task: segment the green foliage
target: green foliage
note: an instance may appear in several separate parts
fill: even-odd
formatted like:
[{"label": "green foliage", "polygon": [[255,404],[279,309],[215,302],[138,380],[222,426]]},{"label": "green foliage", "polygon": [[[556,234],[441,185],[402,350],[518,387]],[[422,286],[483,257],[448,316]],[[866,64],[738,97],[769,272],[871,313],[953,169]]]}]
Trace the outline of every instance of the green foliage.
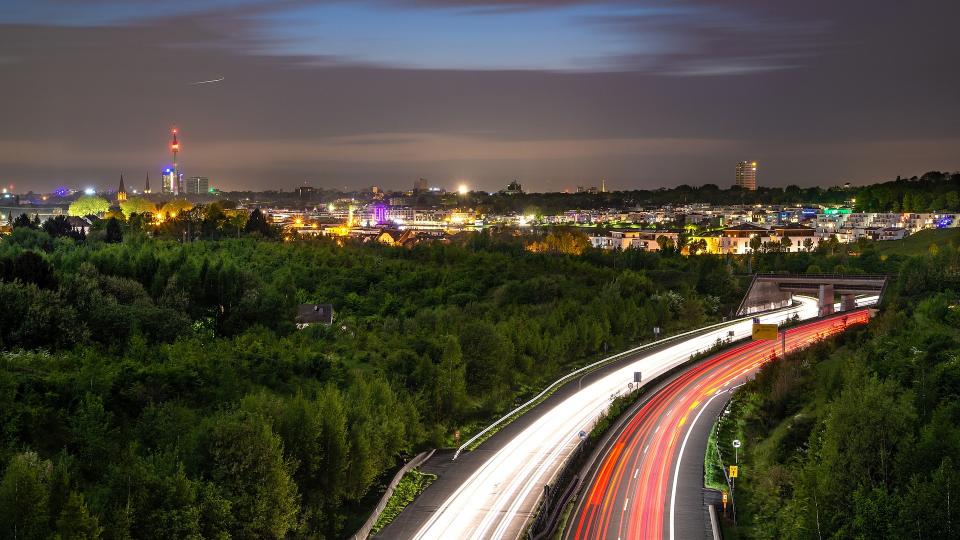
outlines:
[{"label": "green foliage", "polygon": [[427,473],[423,473],[415,469],[406,473],[397,484],[394,491],[370,533],[375,534],[391,523],[393,519],[435,480],[438,476]]},{"label": "green foliage", "polygon": [[69,205],[68,212],[70,216],[97,216],[106,213],[110,207],[110,203],[105,199],[101,197],[93,195],[82,196],[74,201]]},{"label": "green foliage", "polygon": [[153,202],[141,197],[134,197],[119,203],[121,210],[128,219],[134,214],[153,214],[157,212],[157,207]]},{"label": "green foliage", "polygon": [[960,391],[960,316],[957,294],[948,288],[956,285],[957,253],[949,244],[937,253],[901,260],[899,281],[889,289],[886,310],[870,325],[763,368],[757,378],[738,393],[731,408],[735,421],[721,423],[721,446],[730,426],[745,441],[739,457],[743,465],[737,487],[739,535],[746,538],[900,538],[904,537],[949,538],[957,536],[948,524],[956,522],[958,513],[944,502],[960,493],[960,472],[955,457],[960,454],[960,408],[955,404]]},{"label": "green foliage", "polygon": [[[48,510],[35,524],[41,537],[67,536],[69,527],[80,537],[126,538],[343,537],[360,525],[388,477],[401,461],[432,445],[450,444],[457,429],[463,436],[533,395],[564,372],[652,337],[653,325],[671,333],[714,318],[737,303],[740,284],[720,257],[667,258],[641,253],[608,254],[588,249],[579,257],[527,252],[522,239],[485,234],[464,239],[462,245],[428,245],[409,250],[311,240],[274,243],[227,224],[246,213],[209,204],[163,221],[154,239],[137,233],[133,220],[116,222],[126,234],[123,242],[76,241],[22,226],[0,241],[0,386],[0,467],[22,472],[24,448],[32,449],[40,463],[54,464],[49,475],[31,474]],[[300,302],[331,302],[337,313],[334,326],[296,330],[292,320]],[[213,239],[182,243],[162,238],[183,238],[188,231]]]}]

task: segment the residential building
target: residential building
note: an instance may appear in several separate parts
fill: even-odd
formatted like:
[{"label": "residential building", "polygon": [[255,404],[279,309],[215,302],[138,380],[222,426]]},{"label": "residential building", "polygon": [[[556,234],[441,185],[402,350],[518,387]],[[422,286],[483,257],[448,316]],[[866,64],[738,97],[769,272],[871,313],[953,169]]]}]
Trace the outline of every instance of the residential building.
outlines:
[{"label": "residential building", "polygon": [[757,175],[757,161],[742,161],[737,164],[735,185],[743,189],[753,191],[757,189],[756,175]]}]

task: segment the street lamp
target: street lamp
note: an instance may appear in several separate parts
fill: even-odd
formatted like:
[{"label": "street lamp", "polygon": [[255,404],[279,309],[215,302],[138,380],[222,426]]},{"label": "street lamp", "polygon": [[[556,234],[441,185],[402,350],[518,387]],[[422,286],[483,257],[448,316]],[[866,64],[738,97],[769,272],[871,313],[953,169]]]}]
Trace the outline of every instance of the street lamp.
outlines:
[{"label": "street lamp", "polygon": [[458,193],[462,196],[466,195],[469,193],[469,189],[467,185],[463,184],[461,184],[458,188]]}]

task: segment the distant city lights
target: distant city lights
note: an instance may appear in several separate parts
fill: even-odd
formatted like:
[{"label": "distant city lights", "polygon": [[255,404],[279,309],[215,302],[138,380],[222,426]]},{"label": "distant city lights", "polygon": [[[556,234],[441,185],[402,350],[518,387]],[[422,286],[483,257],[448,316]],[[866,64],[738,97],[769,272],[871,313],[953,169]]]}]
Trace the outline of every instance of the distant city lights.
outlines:
[{"label": "distant city lights", "polygon": [[84,193],[89,196],[97,194],[95,188],[91,187],[89,187],[84,190]]}]

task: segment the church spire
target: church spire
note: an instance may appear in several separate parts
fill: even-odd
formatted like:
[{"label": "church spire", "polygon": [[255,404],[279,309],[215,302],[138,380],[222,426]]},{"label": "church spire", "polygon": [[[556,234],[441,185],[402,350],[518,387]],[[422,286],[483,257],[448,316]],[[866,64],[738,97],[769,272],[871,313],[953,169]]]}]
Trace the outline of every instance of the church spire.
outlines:
[{"label": "church spire", "polygon": [[144,193],[146,194],[150,194],[151,192],[150,184],[149,179],[149,174],[147,171]]},{"label": "church spire", "polygon": [[127,200],[127,194],[125,189],[124,180],[121,172],[119,187],[117,193],[117,201],[122,202]]}]

